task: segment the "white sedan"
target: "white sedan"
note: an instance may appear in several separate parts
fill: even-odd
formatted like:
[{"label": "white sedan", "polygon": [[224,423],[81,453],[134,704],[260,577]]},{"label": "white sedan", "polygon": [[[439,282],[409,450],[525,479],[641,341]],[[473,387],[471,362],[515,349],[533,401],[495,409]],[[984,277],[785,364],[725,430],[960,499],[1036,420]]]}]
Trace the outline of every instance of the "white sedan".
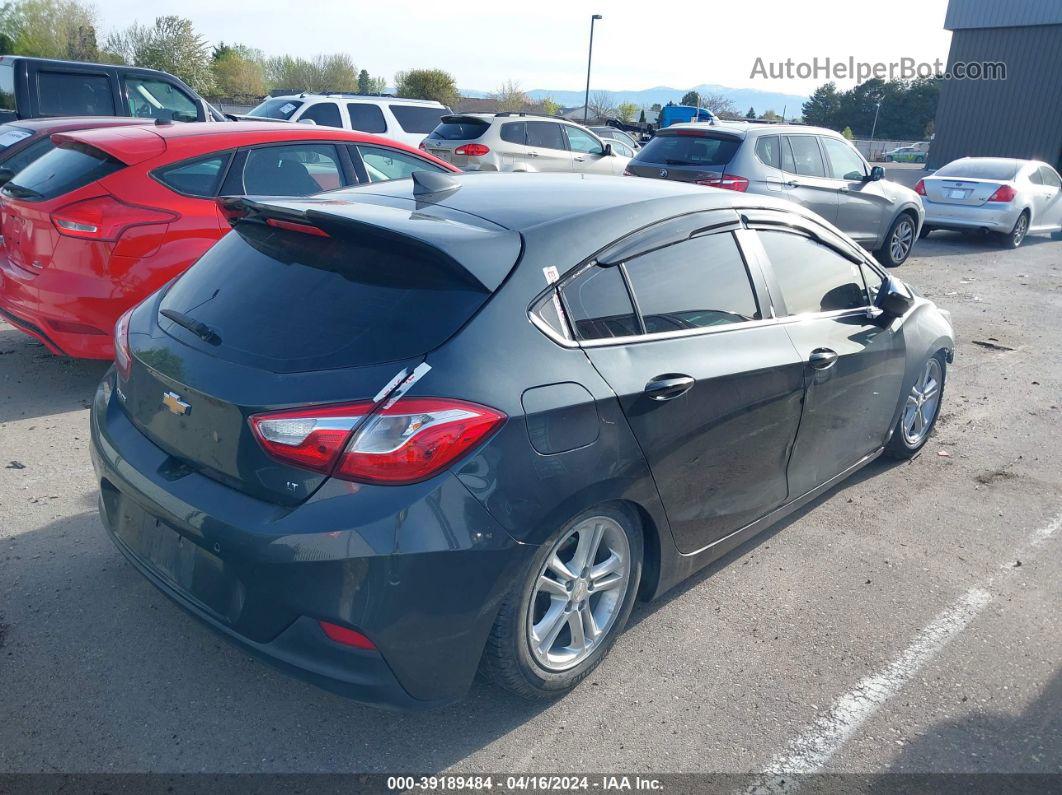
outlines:
[{"label": "white sedan", "polygon": [[953,161],[917,183],[915,190],[920,195],[925,212],[925,220],[921,233],[923,237],[937,229],[990,232],[996,234],[1003,246],[1017,249],[1028,233],[1049,233],[1056,237],[1062,237],[1062,180],[1055,169],[1040,161],[1004,158],[968,157]]}]

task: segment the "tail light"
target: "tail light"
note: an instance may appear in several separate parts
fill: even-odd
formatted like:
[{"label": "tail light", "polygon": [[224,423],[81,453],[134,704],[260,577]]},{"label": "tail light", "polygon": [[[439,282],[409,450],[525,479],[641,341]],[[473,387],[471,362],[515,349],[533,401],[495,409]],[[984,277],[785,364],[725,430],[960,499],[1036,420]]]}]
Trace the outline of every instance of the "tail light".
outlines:
[{"label": "tail light", "polygon": [[486,155],[491,151],[487,145],[473,143],[459,146],[454,150],[455,155],[476,156],[481,156]]},{"label": "tail light", "polygon": [[918,195],[923,196],[927,195],[923,179],[919,179],[915,186],[914,190]]},{"label": "tail light", "polygon": [[714,175],[703,179],[695,180],[696,184],[742,192],[746,192],[749,185],[749,179],[735,175]]},{"label": "tail light", "polygon": [[318,622],[326,636],[338,643],[365,650],[377,650],[375,644],[367,637],[363,634],[355,630],[325,621]]},{"label": "tail light", "polygon": [[130,319],[134,309],[129,309],[120,316],[116,322],[114,334],[114,352],[116,368],[122,380],[127,380],[131,372],[132,358],[129,339],[129,329]]},{"label": "tail light", "polygon": [[396,485],[414,483],[431,477],[477,446],[506,419],[506,415],[488,407],[459,400],[439,398],[403,398],[390,407],[375,411],[370,403],[362,402],[346,405],[271,412],[252,416],[249,421],[256,436],[269,455],[290,464],[348,480]]},{"label": "tail light", "polygon": [[329,237],[328,233],[318,227],[309,224],[289,221],[273,218],[266,218],[266,225],[285,230],[321,237]]},{"label": "tail light", "polygon": [[1015,189],[1008,185],[1001,185],[989,198],[987,201],[996,202],[1010,202],[1015,198],[1017,194]]},{"label": "tail light", "polygon": [[125,203],[111,196],[103,196],[76,202],[53,211],[51,215],[52,222],[60,233],[67,236],[102,241],[116,241],[129,227],[169,223],[180,218],[177,214],[163,209],[144,207]]}]

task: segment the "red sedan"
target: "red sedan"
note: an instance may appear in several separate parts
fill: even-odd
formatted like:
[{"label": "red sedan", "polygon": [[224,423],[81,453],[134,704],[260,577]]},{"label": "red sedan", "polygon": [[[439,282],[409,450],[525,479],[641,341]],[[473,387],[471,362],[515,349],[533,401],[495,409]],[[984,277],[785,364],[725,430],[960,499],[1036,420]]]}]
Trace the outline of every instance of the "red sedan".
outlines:
[{"label": "red sedan", "polygon": [[322,127],[275,123],[123,126],[54,135],[55,149],[28,166],[0,191],[4,250],[0,256],[0,318],[43,342],[53,353],[75,357],[108,359],[113,357],[112,332],[116,320],[125,311],[184,271],[230,228],[215,200],[220,196],[239,195],[303,196],[350,185],[407,177],[416,170],[457,171],[453,166],[401,143],[367,134]]}]

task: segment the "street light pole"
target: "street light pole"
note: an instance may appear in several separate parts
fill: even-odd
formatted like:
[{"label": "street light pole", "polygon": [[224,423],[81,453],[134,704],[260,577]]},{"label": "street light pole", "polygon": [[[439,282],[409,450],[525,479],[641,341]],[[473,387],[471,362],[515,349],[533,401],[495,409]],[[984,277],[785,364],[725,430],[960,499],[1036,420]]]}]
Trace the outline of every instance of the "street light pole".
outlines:
[{"label": "street light pole", "polygon": [[877,101],[876,108],[872,129],[871,138],[871,142],[873,142],[875,138],[876,132],[876,127],[878,120],[878,116],[880,109],[881,101]]},{"label": "street light pole", "polygon": [[599,14],[593,14],[591,20],[591,24],[589,46],[586,91],[584,101],[584,123],[588,122],[588,110],[592,52],[594,25],[595,21],[603,19],[603,16]]}]

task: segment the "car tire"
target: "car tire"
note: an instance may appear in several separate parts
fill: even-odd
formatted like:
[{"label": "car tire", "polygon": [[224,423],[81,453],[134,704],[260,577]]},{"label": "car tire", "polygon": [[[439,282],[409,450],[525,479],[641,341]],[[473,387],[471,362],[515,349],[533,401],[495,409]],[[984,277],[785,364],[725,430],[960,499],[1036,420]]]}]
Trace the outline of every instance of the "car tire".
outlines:
[{"label": "car tire", "polygon": [[923,239],[927,238],[932,231],[934,231],[933,227],[927,225],[923,225],[920,231],[919,235],[919,239]]},{"label": "car tire", "polygon": [[[597,667],[622,632],[637,596],[642,570],[643,546],[641,524],[633,512],[618,504],[607,504],[587,510],[568,522],[539,547],[523,575],[503,601],[484,650],[481,671],[496,684],[520,696],[532,700],[555,698],[573,689]],[[586,544],[591,545],[596,534],[599,543],[594,556],[595,563],[573,572],[568,568]],[[596,639],[580,645],[579,634],[586,640],[593,627],[600,632]],[[573,578],[558,570],[553,560],[558,559]],[[595,580],[592,571],[595,567],[602,573]],[[611,560],[613,568],[602,568]]]},{"label": "car tire", "polygon": [[904,263],[909,255],[915,241],[916,220],[909,212],[902,212],[895,218],[884,239],[883,244],[875,253],[876,259],[887,267],[896,267]]},{"label": "car tire", "polygon": [[[910,459],[920,451],[932,433],[940,413],[946,380],[946,359],[943,352],[938,352],[926,360],[908,394],[896,425],[884,451],[887,456],[899,460]],[[930,397],[925,396],[930,389],[935,390]]]},{"label": "car tire", "polygon": [[1025,209],[1019,216],[1010,232],[997,234],[997,238],[1001,246],[1008,249],[1016,249],[1021,245],[1027,235],[1030,221],[1030,213]]}]

